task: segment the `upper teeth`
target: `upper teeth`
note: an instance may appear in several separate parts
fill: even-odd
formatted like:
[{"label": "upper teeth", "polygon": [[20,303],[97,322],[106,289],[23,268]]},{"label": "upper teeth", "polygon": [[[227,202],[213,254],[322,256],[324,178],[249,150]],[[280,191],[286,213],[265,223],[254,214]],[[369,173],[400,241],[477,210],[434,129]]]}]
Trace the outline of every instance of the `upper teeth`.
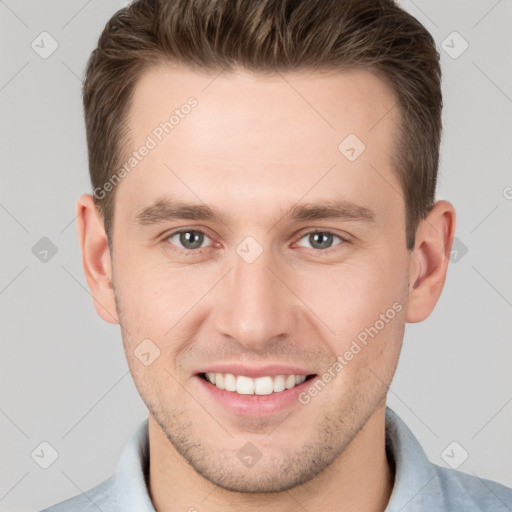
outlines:
[{"label": "upper teeth", "polygon": [[221,373],[209,372],[205,374],[208,381],[215,385],[219,389],[236,392],[240,394],[246,394],[267,395],[273,392],[280,392],[286,389],[290,389],[306,380],[306,375],[280,375],[272,377],[268,376],[253,378],[241,375],[237,376],[229,373]]}]

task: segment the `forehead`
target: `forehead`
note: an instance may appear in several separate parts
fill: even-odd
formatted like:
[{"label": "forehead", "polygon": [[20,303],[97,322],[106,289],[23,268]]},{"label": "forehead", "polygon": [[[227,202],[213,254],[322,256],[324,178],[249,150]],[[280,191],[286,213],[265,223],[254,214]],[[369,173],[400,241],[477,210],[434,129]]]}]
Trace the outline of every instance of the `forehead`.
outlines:
[{"label": "forehead", "polygon": [[[302,136],[312,143],[316,142],[326,147],[336,143],[344,134],[353,133],[366,140],[371,137],[373,142],[379,142],[379,136],[393,131],[397,111],[393,108],[396,102],[393,92],[380,78],[362,68],[336,72],[320,72],[306,71],[265,75],[241,70],[232,72],[200,72],[175,64],[171,63],[150,68],[142,75],[135,87],[129,114],[129,124],[135,137],[150,133],[157,124],[169,119],[175,110],[179,110],[192,97],[197,100],[198,107],[193,110],[193,123],[180,123],[179,129],[173,130],[173,138],[179,139],[180,134],[188,137],[199,128],[214,130],[216,144],[226,133],[247,144],[265,139],[265,134],[282,135],[281,140],[288,136]],[[201,148],[206,152],[210,139],[202,140]],[[237,132],[240,127],[249,128],[248,132]],[[266,134],[255,129],[267,127]],[[231,140],[225,144],[232,146]]]},{"label": "forehead", "polygon": [[194,71],[180,65],[170,63],[152,68],[143,74],[135,88],[127,120],[131,133],[127,157],[150,143],[152,147],[119,186],[117,193],[137,209],[167,192],[207,203],[239,199],[240,210],[253,208],[264,199],[278,204],[307,195],[309,201],[328,193],[350,199],[354,194],[369,204],[384,194],[395,194],[400,187],[392,165],[392,159],[398,114],[394,95],[384,82],[365,69],[326,73],[312,72],[278,73],[266,75],[244,71],[207,73]]}]

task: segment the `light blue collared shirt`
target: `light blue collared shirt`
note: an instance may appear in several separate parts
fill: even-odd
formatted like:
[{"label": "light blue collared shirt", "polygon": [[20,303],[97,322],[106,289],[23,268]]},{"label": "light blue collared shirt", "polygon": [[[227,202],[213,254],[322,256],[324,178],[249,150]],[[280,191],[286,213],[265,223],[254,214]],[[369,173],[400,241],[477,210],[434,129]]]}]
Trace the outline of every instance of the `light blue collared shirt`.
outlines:
[{"label": "light blue collared shirt", "polygon": [[[387,406],[386,411],[386,447],[388,454],[395,461],[395,481],[390,500],[384,512],[482,512],[512,512],[512,489],[495,482],[436,465],[430,462],[418,441],[404,422]],[[148,420],[146,419],[139,426],[124,448],[114,475],[85,493],[72,497],[40,512],[123,512],[155,512],[148,491],[146,482],[149,466]]]}]

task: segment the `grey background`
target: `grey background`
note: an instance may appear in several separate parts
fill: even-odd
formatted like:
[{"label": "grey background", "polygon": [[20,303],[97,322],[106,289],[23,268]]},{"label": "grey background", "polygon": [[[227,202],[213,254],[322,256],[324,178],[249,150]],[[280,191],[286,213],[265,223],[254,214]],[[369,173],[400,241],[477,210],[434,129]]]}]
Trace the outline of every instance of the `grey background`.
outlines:
[{"label": "grey background", "polygon": [[[91,0],[0,1],[1,38],[0,101],[1,181],[0,204],[0,291],[2,355],[0,359],[1,392],[0,401],[1,452],[0,509],[9,512],[37,510],[84,491],[112,475],[123,446],[147,412],[128,373],[118,326],[107,324],[96,315],[83,274],[74,222],[75,201],[82,192],[90,191],[80,91],[85,64],[107,19],[127,2]],[[433,462],[446,466],[441,453],[455,440],[450,463],[460,463],[465,450],[469,455],[459,470],[512,486],[512,347],[510,330],[512,323],[512,68],[511,0],[447,1],[418,0],[401,2],[434,35],[442,55],[444,99],[444,129],[438,198],[451,200],[458,212],[458,253],[453,255],[444,291],[434,313],[424,323],[407,325],[403,352],[387,403],[409,424]],[[49,469],[42,469],[30,455],[46,440],[59,454]],[[56,51],[44,60],[30,45],[45,30],[59,43]],[[58,250],[43,263],[32,251],[43,236],[49,238]],[[452,32],[457,31],[470,46],[458,57],[464,42]]]}]

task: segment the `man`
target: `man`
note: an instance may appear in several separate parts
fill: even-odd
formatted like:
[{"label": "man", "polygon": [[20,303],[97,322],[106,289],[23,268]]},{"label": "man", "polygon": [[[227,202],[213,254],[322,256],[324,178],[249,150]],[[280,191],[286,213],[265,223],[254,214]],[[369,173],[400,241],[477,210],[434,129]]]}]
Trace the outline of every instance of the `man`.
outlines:
[{"label": "man", "polygon": [[90,491],[46,510],[53,512],[88,510],[115,511],[376,511],[511,510],[512,489],[430,463],[410,430],[386,404],[386,394],[397,366],[406,322],[421,322],[432,313],[444,285],[455,227],[455,213],[451,203],[435,200],[442,107],[439,60],[434,41],[422,25],[390,0],[362,1],[141,0],[118,12],[108,23],[88,64],[83,93],[93,195],[83,195],[77,203],[78,229],[85,273],[98,314],[106,321],[120,325],[129,368],[150,415],[124,449],[116,474]]}]

